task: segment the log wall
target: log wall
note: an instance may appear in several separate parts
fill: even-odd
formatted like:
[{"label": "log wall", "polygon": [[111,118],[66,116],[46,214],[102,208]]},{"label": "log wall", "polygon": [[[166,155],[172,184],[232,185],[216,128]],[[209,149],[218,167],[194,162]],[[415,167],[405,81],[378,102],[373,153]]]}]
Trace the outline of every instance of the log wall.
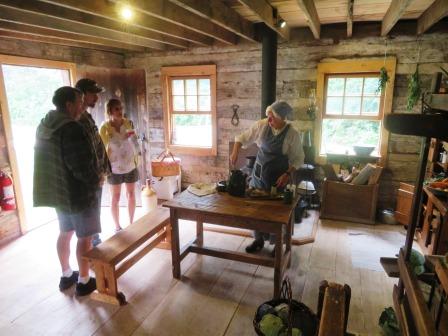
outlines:
[{"label": "log wall", "polygon": [[[217,64],[217,72],[218,155],[214,157],[198,157],[182,155],[183,184],[217,181],[226,178],[228,171],[229,141],[259,118],[261,105],[261,46],[242,43],[232,47],[222,47],[198,48],[188,51],[159,52],[143,55],[128,55],[125,62],[126,67],[146,69],[148,106],[148,128],[150,133],[151,155],[156,155],[164,149],[162,97],[160,78],[160,67],[167,66]],[[336,37],[325,37],[318,41],[311,40],[308,35],[299,33],[294,36],[292,41],[280,44],[278,51],[277,84],[277,97],[288,101],[294,108],[299,127],[309,129],[312,125],[305,112],[308,102],[308,91],[316,86],[317,64],[323,60],[357,59],[371,57],[384,57],[386,39],[378,37],[367,37],[347,39]],[[406,112],[406,101],[408,76],[414,72],[418,62],[423,89],[429,88],[433,73],[439,71],[440,65],[448,69],[448,32],[439,32],[418,37],[410,35],[396,37],[387,41],[387,54],[397,57],[397,69],[395,83],[393,105],[393,113]],[[420,148],[420,138],[406,136],[390,135],[387,166],[381,180],[379,206],[383,208],[395,206],[396,189],[400,181],[414,182],[416,177],[418,156]],[[232,104],[239,104],[240,123],[238,127],[231,126]],[[411,112],[419,114],[420,104]]]}]

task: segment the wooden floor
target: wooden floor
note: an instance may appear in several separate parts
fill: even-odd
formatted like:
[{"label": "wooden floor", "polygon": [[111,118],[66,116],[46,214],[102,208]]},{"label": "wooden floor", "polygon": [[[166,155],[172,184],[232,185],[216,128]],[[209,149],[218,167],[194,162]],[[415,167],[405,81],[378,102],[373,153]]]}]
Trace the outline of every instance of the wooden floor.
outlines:
[{"label": "wooden floor", "polygon": [[[273,289],[273,269],[191,254],[182,263],[182,281],[173,280],[171,273],[171,255],[169,251],[157,249],[150,253],[119,279],[119,286],[129,300],[127,305],[119,307],[93,301],[89,298],[75,298],[73,289],[60,293],[58,288],[60,272],[55,249],[55,242],[58,231],[56,222],[45,226],[31,232],[0,250],[0,335],[168,335],[173,336],[254,335],[252,321],[256,307],[261,303],[271,298]],[[350,284],[352,291],[349,324],[349,331],[369,335],[381,334],[376,322],[383,308],[392,305],[392,287],[395,281],[388,278],[379,266],[378,256],[393,256],[404,243],[404,232],[400,227],[380,225],[373,226],[325,220],[320,222],[315,243],[293,247],[292,265],[287,273],[292,281],[293,296],[316,310],[319,282],[324,279]],[[206,231],[205,240],[215,246],[238,250],[242,250],[251,239]],[[186,242],[191,239],[195,225],[191,222],[180,222],[182,240]],[[112,225],[108,223],[105,237],[112,232]],[[73,255],[72,268],[77,264]]]}]

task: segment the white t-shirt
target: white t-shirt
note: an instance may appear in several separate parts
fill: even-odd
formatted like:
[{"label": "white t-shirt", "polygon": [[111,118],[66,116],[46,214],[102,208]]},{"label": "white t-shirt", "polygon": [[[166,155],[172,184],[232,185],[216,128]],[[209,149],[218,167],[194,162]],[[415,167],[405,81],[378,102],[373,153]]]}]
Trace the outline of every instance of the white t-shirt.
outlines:
[{"label": "white t-shirt", "polygon": [[119,133],[113,127],[113,132],[111,132],[108,145],[108,154],[112,169],[112,173],[117,174],[125,174],[130,172],[136,168],[135,157],[137,153],[135,153],[134,136],[127,137],[127,131],[124,125],[121,125]]}]

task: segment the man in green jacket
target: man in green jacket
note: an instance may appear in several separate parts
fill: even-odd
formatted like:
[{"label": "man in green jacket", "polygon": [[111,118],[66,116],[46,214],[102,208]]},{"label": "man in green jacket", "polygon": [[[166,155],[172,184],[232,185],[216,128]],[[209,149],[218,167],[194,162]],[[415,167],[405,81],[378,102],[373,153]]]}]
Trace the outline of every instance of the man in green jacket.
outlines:
[{"label": "man in green jacket", "polygon": [[[55,208],[59,222],[60,232],[57,242],[57,251],[62,270],[62,275],[59,285],[61,291],[69,288],[76,283],[76,294],[79,296],[88,295],[97,288],[95,278],[89,278],[89,263],[81,257],[91,248],[91,238],[101,230],[97,213],[91,210],[97,206],[96,192],[100,182],[99,176],[96,171],[93,148],[81,124],[78,121],[83,111],[82,92],[74,88],[66,86],[56,90],[52,100],[57,109],[49,112],[41,121],[37,129],[35,147],[33,192],[34,206],[46,206]],[[70,241],[75,231],[78,239],[76,250],[79,272],[72,270],[69,263],[70,251]]]}]

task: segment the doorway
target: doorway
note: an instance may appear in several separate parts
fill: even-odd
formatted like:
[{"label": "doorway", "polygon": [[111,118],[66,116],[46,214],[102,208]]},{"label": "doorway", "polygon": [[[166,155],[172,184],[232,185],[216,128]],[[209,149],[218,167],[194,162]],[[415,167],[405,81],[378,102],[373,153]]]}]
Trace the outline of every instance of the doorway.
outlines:
[{"label": "doorway", "polygon": [[73,78],[74,65],[66,63],[32,59],[9,57],[4,58],[0,57],[0,76],[5,92],[7,111],[4,121],[8,141],[9,157],[11,164],[11,169],[14,180],[16,199],[20,216],[22,233],[36,228],[56,219],[56,214],[53,208],[34,207],[32,198],[33,188],[34,146],[36,129],[41,120],[49,110],[55,109],[51,101],[54,91],[61,86],[70,86]]}]

